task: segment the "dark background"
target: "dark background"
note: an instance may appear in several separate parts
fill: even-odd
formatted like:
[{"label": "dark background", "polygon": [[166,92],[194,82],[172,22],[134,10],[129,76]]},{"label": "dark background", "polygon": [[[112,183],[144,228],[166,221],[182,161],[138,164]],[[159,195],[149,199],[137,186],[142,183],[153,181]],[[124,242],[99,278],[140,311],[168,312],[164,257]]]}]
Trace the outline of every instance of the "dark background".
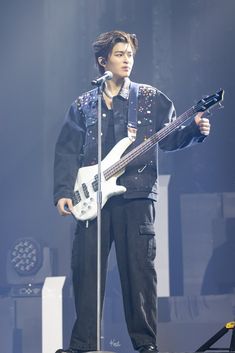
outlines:
[{"label": "dark background", "polygon": [[[172,175],[169,191],[170,211],[169,219],[170,233],[170,262],[171,296],[184,296],[184,265],[183,261],[180,199],[182,194],[235,193],[234,133],[235,121],[233,112],[234,94],[234,45],[235,29],[234,18],[235,0],[147,0],[68,0],[20,0],[0,0],[0,139],[1,162],[0,185],[1,207],[0,285],[3,293],[9,285],[6,274],[7,252],[12,243],[18,238],[29,237],[36,239],[39,243],[52,249],[56,260],[53,269],[53,274],[70,276],[70,257],[72,236],[74,224],[71,220],[59,217],[53,204],[52,193],[53,182],[52,177],[54,146],[67,109],[72,102],[81,92],[90,89],[90,82],[97,74],[94,63],[91,45],[96,36],[103,31],[120,29],[136,34],[139,40],[139,49],[132,76],[133,81],[148,83],[158,87],[174,101],[178,114],[182,113],[205,95],[214,93],[220,88],[225,89],[224,110],[214,109],[211,119],[212,129],[210,137],[202,145],[173,154],[159,154],[160,173]],[[192,229],[199,221],[196,217]]]}]

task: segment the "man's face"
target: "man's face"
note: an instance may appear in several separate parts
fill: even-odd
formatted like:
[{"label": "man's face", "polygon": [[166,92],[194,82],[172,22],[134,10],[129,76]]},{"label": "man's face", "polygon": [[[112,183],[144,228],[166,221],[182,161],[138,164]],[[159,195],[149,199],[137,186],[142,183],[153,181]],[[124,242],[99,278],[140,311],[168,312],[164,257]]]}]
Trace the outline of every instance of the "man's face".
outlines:
[{"label": "man's face", "polygon": [[131,45],[127,43],[123,43],[121,42],[116,44],[113,48],[111,53],[108,57],[105,67],[105,71],[111,71],[113,74],[114,78],[120,78],[129,77],[131,73],[134,61],[133,52]]}]

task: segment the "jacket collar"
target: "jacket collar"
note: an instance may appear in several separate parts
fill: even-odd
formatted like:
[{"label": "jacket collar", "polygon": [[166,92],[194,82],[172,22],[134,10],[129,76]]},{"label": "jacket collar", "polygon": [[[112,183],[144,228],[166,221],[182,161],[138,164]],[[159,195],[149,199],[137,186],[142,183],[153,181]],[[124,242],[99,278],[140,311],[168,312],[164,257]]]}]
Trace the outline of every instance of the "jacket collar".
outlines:
[{"label": "jacket collar", "polygon": [[123,98],[127,100],[129,97],[129,93],[131,81],[130,80],[127,76],[124,80],[124,82],[120,90],[118,95],[119,95]]},{"label": "jacket collar", "polygon": [[[97,104],[98,96],[98,88],[96,88],[92,90],[85,93],[80,97],[79,98],[81,99],[80,104],[82,105],[83,109],[90,109],[90,103],[92,102],[93,106],[94,104],[96,105]],[[124,82],[118,94],[118,95],[122,97],[123,99],[128,100],[129,96],[130,87],[131,83],[130,79],[126,77],[124,80]]]}]

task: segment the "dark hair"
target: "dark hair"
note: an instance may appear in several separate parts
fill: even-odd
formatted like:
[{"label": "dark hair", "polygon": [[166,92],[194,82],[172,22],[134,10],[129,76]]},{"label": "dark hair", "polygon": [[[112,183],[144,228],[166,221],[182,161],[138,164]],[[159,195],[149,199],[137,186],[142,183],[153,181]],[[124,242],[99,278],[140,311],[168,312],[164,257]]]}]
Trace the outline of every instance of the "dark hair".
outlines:
[{"label": "dark hair", "polygon": [[138,42],[137,38],[135,34],[130,34],[123,31],[113,30],[115,31],[106,32],[99,35],[93,44],[93,49],[95,56],[96,63],[98,67],[100,73],[103,74],[104,72],[104,67],[98,63],[98,57],[102,57],[106,60],[108,59],[108,55],[112,52],[113,47],[118,43],[121,42],[130,44],[132,48],[134,54],[134,56],[138,48]]}]

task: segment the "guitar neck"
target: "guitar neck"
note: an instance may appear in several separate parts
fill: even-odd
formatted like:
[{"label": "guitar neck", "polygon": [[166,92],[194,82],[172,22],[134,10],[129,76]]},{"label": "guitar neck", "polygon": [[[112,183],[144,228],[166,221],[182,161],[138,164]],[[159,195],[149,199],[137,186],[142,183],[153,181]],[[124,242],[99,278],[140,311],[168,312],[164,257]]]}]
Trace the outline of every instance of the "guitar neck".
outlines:
[{"label": "guitar neck", "polygon": [[149,150],[159,142],[175,130],[191,117],[197,112],[195,105],[188,110],[181,115],[171,123],[166,126],[153,135],[122,157],[119,161],[115,163],[104,171],[104,176],[106,180],[107,180],[122,170],[131,162],[139,156],[143,154]]}]

